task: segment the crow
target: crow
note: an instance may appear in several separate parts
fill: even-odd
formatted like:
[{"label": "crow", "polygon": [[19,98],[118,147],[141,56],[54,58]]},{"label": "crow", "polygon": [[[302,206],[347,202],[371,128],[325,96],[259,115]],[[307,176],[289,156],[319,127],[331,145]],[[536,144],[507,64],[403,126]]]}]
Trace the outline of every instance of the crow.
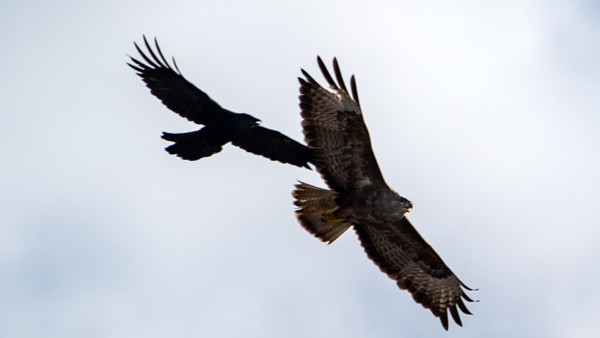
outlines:
[{"label": "crow", "polygon": [[147,54],[134,42],[135,47],[141,56],[143,62],[130,56],[131,62],[127,64],[136,71],[154,96],[158,98],[164,105],[177,114],[191,121],[204,127],[196,131],[184,133],[172,133],[164,132],[161,138],[174,143],[167,147],[166,151],[183,159],[192,161],[210,156],[221,151],[223,146],[229,142],[251,153],[263,156],[272,160],[310,169],[308,163],[312,161],[313,151],[305,145],[300,143],[277,131],[259,126],[260,120],[246,113],[236,113],[222,107],[204,92],[196,87],[183,76],[173,58],[173,67],[164,57],[156,38],[154,40],[155,48],[154,52],[144,35],[144,43],[147,49]]}]

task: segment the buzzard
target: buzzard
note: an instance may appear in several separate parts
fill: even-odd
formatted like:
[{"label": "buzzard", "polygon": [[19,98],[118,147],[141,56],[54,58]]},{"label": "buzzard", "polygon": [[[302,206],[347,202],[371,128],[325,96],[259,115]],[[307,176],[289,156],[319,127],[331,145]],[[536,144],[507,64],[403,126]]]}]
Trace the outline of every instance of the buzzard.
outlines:
[{"label": "buzzard", "polygon": [[193,122],[205,126],[199,130],[185,133],[163,133],[162,138],[175,143],[166,148],[169,153],[176,155],[186,160],[197,160],[214,154],[221,151],[223,146],[229,142],[249,152],[266,157],[272,160],[308,168],[308,161],[311,157],[311,150],[304,145],[299,143],[277,131],[266,128],[259,125],[260,120],[248,114],[242,113],[236,113],[223,108],[206,94],[184,78],[173,59],[174,68],[169,64],[163,55],[155,38],[156,54],[144,36],[144,42],[149,55],[145,54],[135,42],[135,47],[145,62],[130,57],[131,61],[128,65],[133,68],[146,84],[152,94],[171,110],[181,116]]},{"label": "buzzard", "polygon": [[431,310],[434,316],[439,317],[444,328],[448,330],[448,311],[457,324],[462,326],[458,309],[467,314],[471,314],[462,299],[472,302],[463,289],[472,290],[460,281],[433,249],[419,234],[406,217],[406,213],[412,208],[411,202],[394,191],[386,184],[372,150],[369,134],[364,121],[358,98],[355,79],[353,75],[350,82],[351,96],[344,82],[337,60],[333,58],[333,68],[337,83],[332,77],[321,59],[317,58],[319,67],[331,90],[327,90],[318,84],[306,71],[302,70],[304,78],[300,78],[300,103],[303,131],[307,145],[314,153],[313,163],[330,190],[320,188],[301,182],[297,184],[293,194],[298,209],[296,214],[300,224],[310,233],[325,242],[331,243],[352,226],[369,258],[402,289],[408,290],[416,302]]}]

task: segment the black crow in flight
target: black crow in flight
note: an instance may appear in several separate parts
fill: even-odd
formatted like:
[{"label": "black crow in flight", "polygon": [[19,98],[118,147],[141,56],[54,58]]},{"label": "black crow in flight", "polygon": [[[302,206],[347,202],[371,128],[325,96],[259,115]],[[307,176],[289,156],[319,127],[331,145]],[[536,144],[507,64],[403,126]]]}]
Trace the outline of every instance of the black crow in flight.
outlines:
[{"label": "black crow in flight", "polygon": [[197,160],[219,152],[225,144],[229,142],[249,152],[266,157],[272,160],[307,168],[312,156],[312,150],[306,146],[288,137],[277,131],[266,128],[259,125],[260,120],[248,114],[232,112],[222,107],[205,93],[184,78],[173,58],[173,67],[166,61],[155,38],[156,52],[152,48],[144,36],[144,43],[148,51],[146,55],[135,42],[134,44],[145,63],[130,56],[131,62],[127,64],[133,68],[146,84],[152,94],[171,110],[183,117],[193,122],[205,126],[199,130],[185,133],[163,133],[162,138],[175,143],[165,148],[168,152],[187,160]]}]

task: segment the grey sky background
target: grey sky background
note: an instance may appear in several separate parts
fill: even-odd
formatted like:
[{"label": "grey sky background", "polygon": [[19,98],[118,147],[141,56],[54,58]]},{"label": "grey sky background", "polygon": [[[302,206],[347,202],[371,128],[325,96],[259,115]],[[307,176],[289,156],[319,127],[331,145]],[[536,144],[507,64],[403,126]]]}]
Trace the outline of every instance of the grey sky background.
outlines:
[{"label": "grey sky background", "polygon": [[[0,154],[0,337],[483,337],[591,337],[598,333],[600,206],[600,7],[596,1],[369,1],[201,1],[3,2],[0,24]],[[324,187],[317,173],[265,160],[231,146],[213,157],[196,162],[183,161],[166,153],[159,133],[189,131],[197,127],[161,106],[126,63],[143,35],[157,37],[166,56],[174,56],[184,76],[230,110],[254,114],[267,126],[301,141],[297,78],[302,67],[322,82],[316,63],[316,54],[328,60],[337,55],[346,78],[355,73],[362,106],[378,162],[389,185],[415,203],[409,219],[465,284],[481,289],[471,295],[481,302],[468,306],[475,315],[463,319],[464,327],[444,332],[439,322],[369,262],[352,231],[328,247],[308,234],[296,223],[290,192],[297,179]]]}]

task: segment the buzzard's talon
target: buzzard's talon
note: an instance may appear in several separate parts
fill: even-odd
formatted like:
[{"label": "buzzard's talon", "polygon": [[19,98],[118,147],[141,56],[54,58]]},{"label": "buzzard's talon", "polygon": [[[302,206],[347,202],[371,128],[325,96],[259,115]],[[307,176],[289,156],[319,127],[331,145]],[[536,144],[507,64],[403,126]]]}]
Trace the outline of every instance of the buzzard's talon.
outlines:
[{"label": "buzzard's talon", "polygon": [[323,215],[328,215],[326,216],[332,215],[335,211],[339,210],[339,206],[336,205],[335,207],[328,209],[324,209],[323,211]]},{"label": "buzzard's talon", "polygon": [[328,224],[337,224],[345,222],[347,220],[340,218],[326,218],[325,221]]},{"label": "buzzard's talon", "polygon": [[341,208],[337,204],[335,207],[328,209],[324,209],[322,212],[323,216],[323,221],[326,223],[331,225],[336,224],[342,223],[346,221],[344,218],[335,218],[334,213]]}]

